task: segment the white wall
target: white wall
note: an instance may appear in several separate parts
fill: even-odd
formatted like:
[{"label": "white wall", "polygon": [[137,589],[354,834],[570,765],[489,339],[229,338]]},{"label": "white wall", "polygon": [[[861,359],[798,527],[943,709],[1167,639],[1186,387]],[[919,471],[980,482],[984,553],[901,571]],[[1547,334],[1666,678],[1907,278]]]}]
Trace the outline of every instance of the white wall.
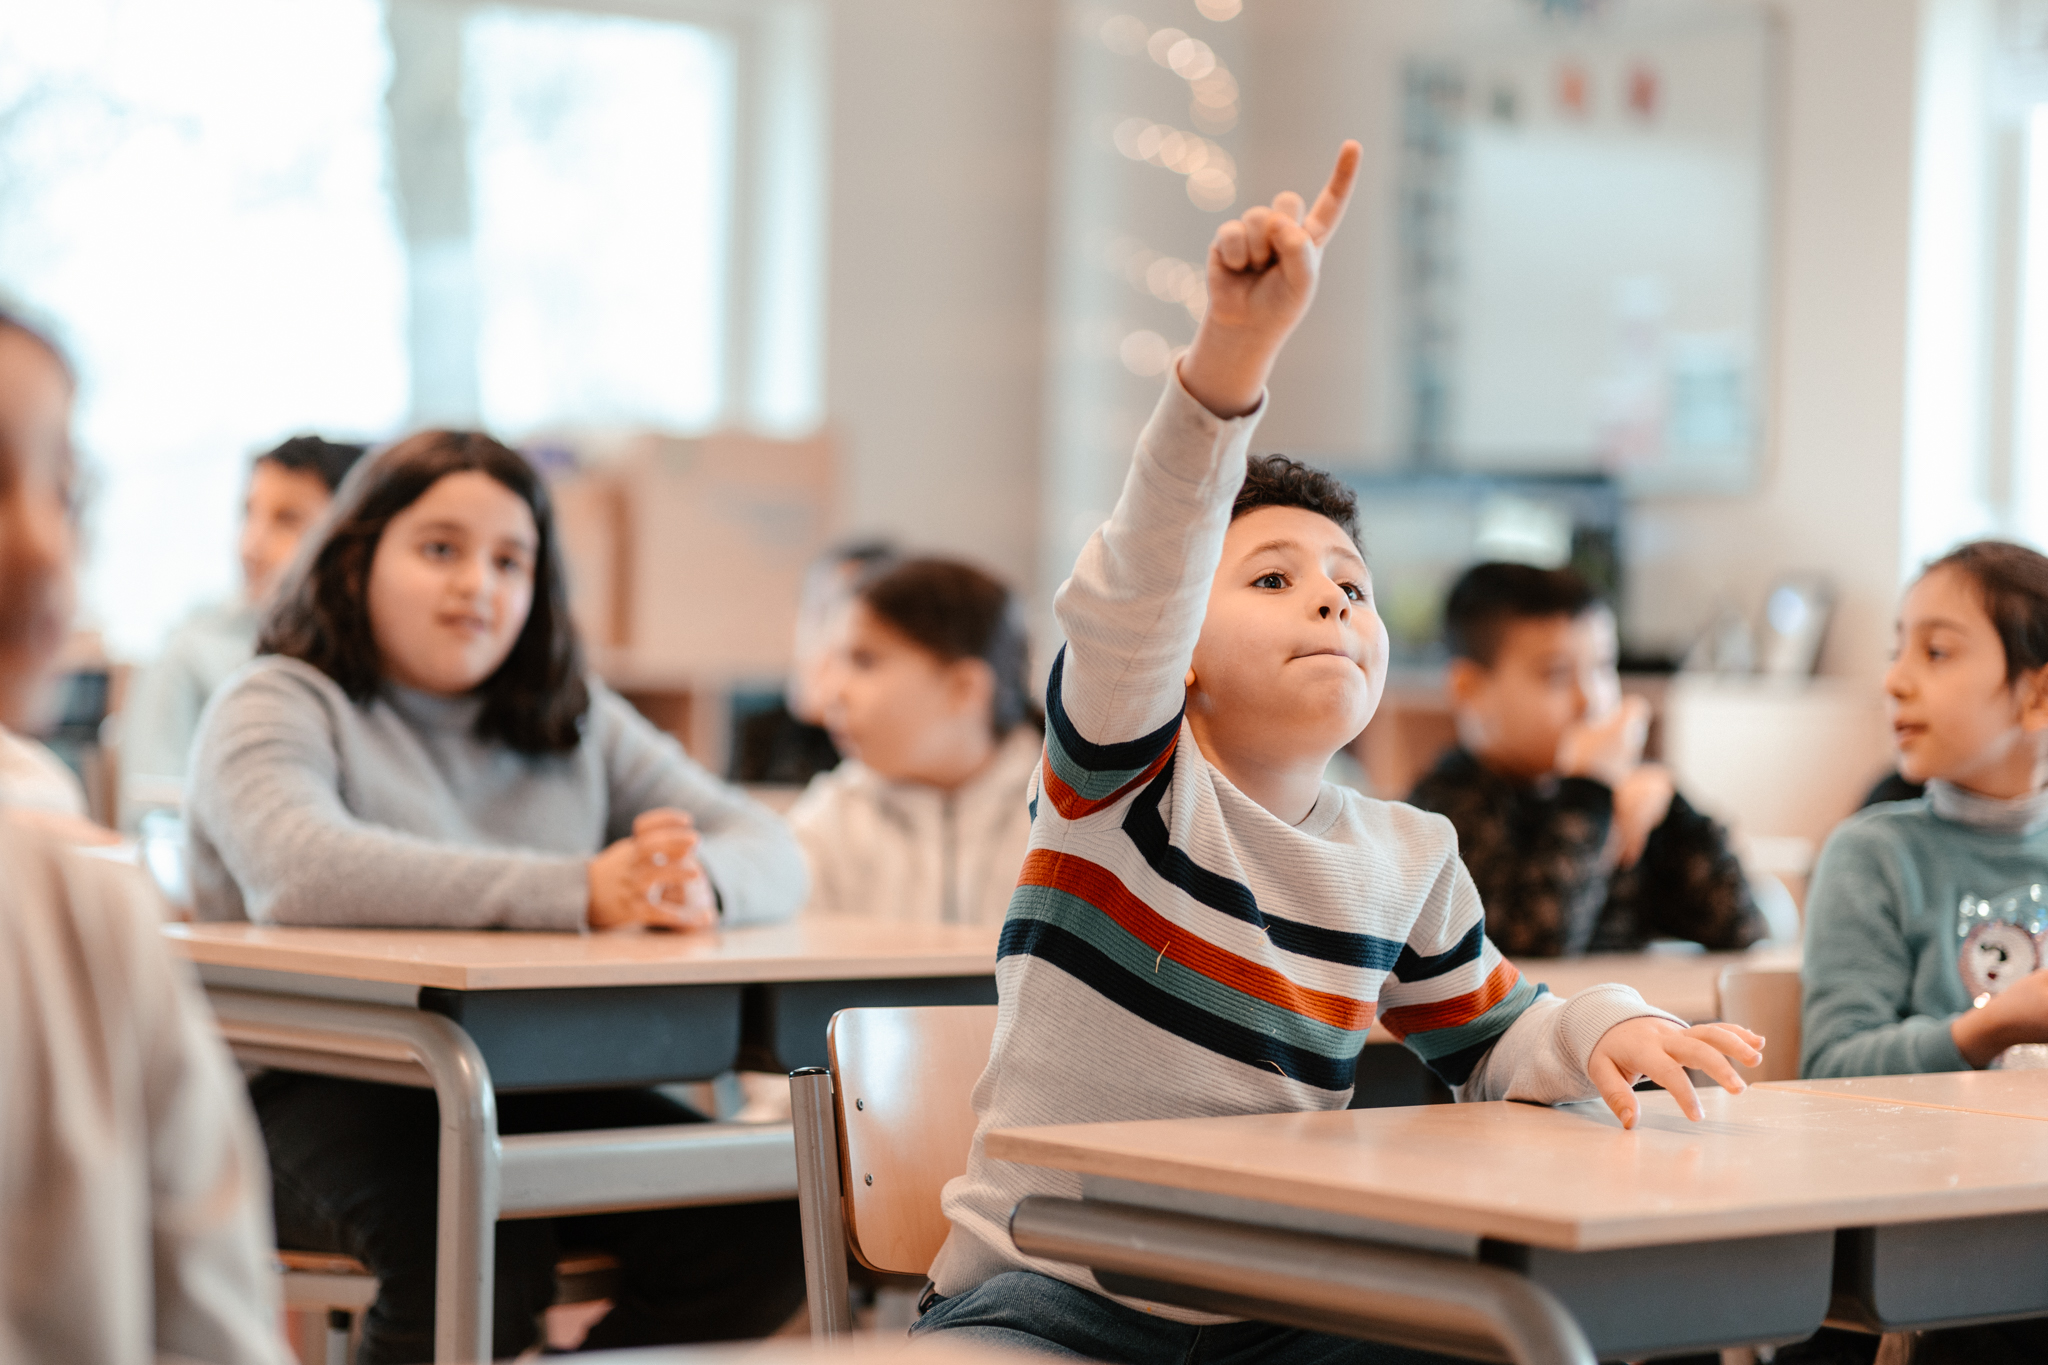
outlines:
[{"label": "white wall", "polygon": [[[1797,570],[1823,570],[1841,590],[1841,605],[1824,658],[1825,671],[1870,676],[1882,665],[1901,562],[1907,312],[1920,5],[1917,0],[1779,0],[1782,74],[1775,220],[1772,394],[1762,458],[1750,488],[1740,494],[1638,497],[1629,526],[1627,626],[1636,646],[1681,650],[1726,601],[1754,613],[1775,578]],[[1342,0],[1267,0],[1249,10],[1253,38],[1247,181],[1255,196],[1316,183],[1339,136],[1360,136],[1368,153],[1353,218],[1327,260],[1325,289],[1277,372],[1259,445],[1305,455],[1384,456],[1403,427],[1388,324],[1396,309],[1391,243],[1392,121],[1399,114],[1388,70],[1359,55],[1412,41],[1418,13],[1408,2],[1364,5]]]},{"label": "white wall", "polygon": [[[1083,138],[1105,90],[1058,55],[1061,43],[1088,42],[1108,9],[1040,0],[964,4],[935,0],[842,0],[832,9],[832,168],[828,408],[843,445],[847,530],[878,530],[976,557],[1024,584],[1056,584],[1079,521],[1116,474],[1059,410],[1054,374],[1078,340],[1047,317],[1086,310],[1051,302],[1072,242],[1059,139]],[[1630,525],[1628,623],[1638,644],[1680,649],[1724,601],[1753,612],[1777,576],[1802,569],[1827,572],[1842,594],[1823,664],[1826,672],[1872,678],[1883,662],[1902,565],[1907,334],[1922,0],[1776,0],[1784,38],[1776,223],[1771,413],[1759,471],[1743,494],[1642,497]],[[1245,202],[1319,183],[1340,136],[1360,136],[1369,150],[1359,202],[1329,260],[1322,297],[1282,361],[1259,445],[1307,455],[1383,450],[1395,395],[1370,391],[1393,302],[1385,241],[1395,91],[1358,51],[1405,39],[1414,6],[1353,0],[1259,0],[1240,19],[1246,116],[1237,141]],[[1143,413],[1128,374],[1108,383],[1122,440]],[[1113,7],[1164,13],[1148,0]],[[1101,352],[1087,364],[1121,369]]]},{"label": "white wall", "polygon": [[1789,571],[1810,569],[1828,573],[1842,594],[1822,665],[1830,673],[1872,677],[1882,668],[1901,571],[1902,466],[1905,436],[1906,339],[1919,6],[1914,0],[1787,0],[1781,7],[1785,40],[1777,254],[1777,314],[1774,398],[1765,457],[1753,491],[1740,496],[1644,498],[1631,523],[1629,620],[1637,640],[1678,645],[1725,600],[1755,611],[1773,579]]},{"label": "white wall", "polygon": [[1054,5],[1048,0],[840,0],[830,9],[831,126],[827,414],[840,445],[844,532],[891,534],[912,547],[961,554],[1028,586],[1036,565],[1047,245]]}]

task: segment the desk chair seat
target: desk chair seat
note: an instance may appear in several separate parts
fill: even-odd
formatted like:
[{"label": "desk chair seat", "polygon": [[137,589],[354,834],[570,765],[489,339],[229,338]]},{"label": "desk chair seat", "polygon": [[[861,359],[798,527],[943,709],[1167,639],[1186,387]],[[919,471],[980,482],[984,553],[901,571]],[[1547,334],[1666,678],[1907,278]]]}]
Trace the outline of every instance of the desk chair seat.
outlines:
[{"label": "desk chair seat", "polygon": [[950,1230],[939,1199],[944,1183],[964,1172],[976,1125],[970,1093],[987,1063],[997,1016],[993,1005],[848,1009],[835,1013],[828,1030],[828,1066],[791,1073],[791,1094],[798,1163],[798,1189],[812,1335],[821,1338],[841,1337],[853,1331],[845,1265],[849,1252],[868,1269],[891,1274],[925,1276]]},{"label": "desk chair seat", "polygon": [[[303,1365],[347,1365],[352,1356],[359,1316],[375,1301],[380,1283],[358,1259],[343,1254],[281,1250],[277,1252],[282,1304],[288,1317],[295,1320],[292,1342]],[[615,1257],[603,1252],[568,1252],[557,1261],[554,1303],[558,1306],[594,1302],[615,1296],[619,1263]]]}]

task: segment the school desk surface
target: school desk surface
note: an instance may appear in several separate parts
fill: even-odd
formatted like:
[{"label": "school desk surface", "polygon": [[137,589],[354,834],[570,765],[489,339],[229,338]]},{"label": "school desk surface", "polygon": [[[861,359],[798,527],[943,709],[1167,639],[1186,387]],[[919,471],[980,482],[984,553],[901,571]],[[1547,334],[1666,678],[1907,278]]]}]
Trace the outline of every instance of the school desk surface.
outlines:
[{"label": "school desk surface", "polygon": [[[1703,1090],[1704,1121],[1688,1122],[1667,1094],[1640,1093],[1643,1122],[1629,1133],[1597,1102],[1554,1108],[1498,1103],[998,1130],[986,1139],[989,1156],[1078,1174],[1081,1200],[1026,1199],[1015,1212],[1012,1236],[1026,1253],[1093,1265],[1112,1289],[1220,1311],[1329,1325],[1394,1324],[1396,1339],[1448,1347],[1486,1337],[1471,1320],[1372,1305],[1353,1288],[1333,1299],[1348,1257],[1380,1257],[1372,1283],[1407,1269],[1448,1278],[1429,1303],[1479,1292],[1451,1281],[1511,1271],[1542,1290],[1585,1334],[1579,1347],[1536,1331],[1558,1361],[1621,1357],[1796,1339],[1829,1317],[1884,1329],[2048,1312],[2048,1268],[2016,1249],[2048,1239],[2048,1132],[2032,1119],[1760,1086],[1743,1095]],[[1292,1279],[1260,1278],[1259,1265],[1296,1256]]]},{"label": "school desk surface", "polygon": [[1990,1070],[1930,1073],[1893,1076],[1792,1080],[1769,1083],[1771,1088],[1897,1104],[1927,1106],[2048,1121],[2048,1070]]},{"label": "school desk surface", "polygon": [[497,1219],[794,1197],[796,1154],[789,1124],[695,1124],[660,1128],[500,1136],[494,1098],[502,1090],[642,1085],[704,1079],[741,1064],[776,1071],[823,1063],[829,1016],[847,1005],[993,1004],[995,930],[869,924],[826,920],[690,934],[562,934],[298,928],[215,924],[166,926],[170,944],[195,963],[229,1044],[243,1063],[433,1088],[442,1114],[435,1359],[448,1362],[478,1359],[490,1336],[492,1230]]}]

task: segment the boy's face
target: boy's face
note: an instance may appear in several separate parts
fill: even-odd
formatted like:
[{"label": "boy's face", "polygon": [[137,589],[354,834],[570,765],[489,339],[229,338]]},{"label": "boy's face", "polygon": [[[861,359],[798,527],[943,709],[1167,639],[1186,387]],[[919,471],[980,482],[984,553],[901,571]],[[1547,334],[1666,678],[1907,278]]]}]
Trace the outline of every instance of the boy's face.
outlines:
[{"label": "boy's face", "polygon": [[39,689],[66,635],[72,606],[74,536],[71,513],[73,463],[69,437],[71,386],[61,367],[35,339],[11,328],[0,330],[0,724],[20,729],[30,721]]},{"label": "boy's face", "polygon": [[1236,518],[1229,527],[1189,675],[1188,714],[1199,742],[1212,756],[1227,752],[1239,762],[1280,764],[1328,756],[1356,737],[1373,715],[1385,683],[1388,635],[1372,604],[1370,576],[1356,546],[1336,523],[1317,513],[1297,507],[1261,507]]},{"label": "boy's face", "polygon": [[1448,677],[1461,740],[1490,768],[1521,779],[1535,779],[1554,771],[1560,742],[1570,727],[1606,717],[1620,701],[1615,621],[1610,611],[1600,606],[1577,617],[1557,616],[1518,619],[1506,623],[1491,667],[1466,659],[1453,660]]},{"label": "boy's face", "polygon": [[292,469],[265,458],[254,463],[247,493],[239,552],[248,599],[257,605],[265,602],[307,530],[327,508],[332,498],[325,482],[313,472]]}]

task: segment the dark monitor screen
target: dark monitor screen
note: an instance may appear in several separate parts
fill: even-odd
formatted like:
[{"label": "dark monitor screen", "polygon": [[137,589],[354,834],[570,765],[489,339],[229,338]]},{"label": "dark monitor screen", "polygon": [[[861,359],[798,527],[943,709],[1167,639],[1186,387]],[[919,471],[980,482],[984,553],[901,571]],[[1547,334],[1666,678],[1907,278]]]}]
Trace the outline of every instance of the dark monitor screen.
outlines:
[{"label": "dark monitor screen", "polygon": [[1475,562],[1504,559],[1553,567],[1569,563],[1618,605],[1621,593],[1620,550],[1623,503],[1617,484],[1603,476],[1503,476],[1443,473],[1341,474],[1358,495],[1361,527],[1379,611],[1388,628],[1395,666],[1428,666],[1445,660],[1440,628],[1445,597],[1457,576]]}]

